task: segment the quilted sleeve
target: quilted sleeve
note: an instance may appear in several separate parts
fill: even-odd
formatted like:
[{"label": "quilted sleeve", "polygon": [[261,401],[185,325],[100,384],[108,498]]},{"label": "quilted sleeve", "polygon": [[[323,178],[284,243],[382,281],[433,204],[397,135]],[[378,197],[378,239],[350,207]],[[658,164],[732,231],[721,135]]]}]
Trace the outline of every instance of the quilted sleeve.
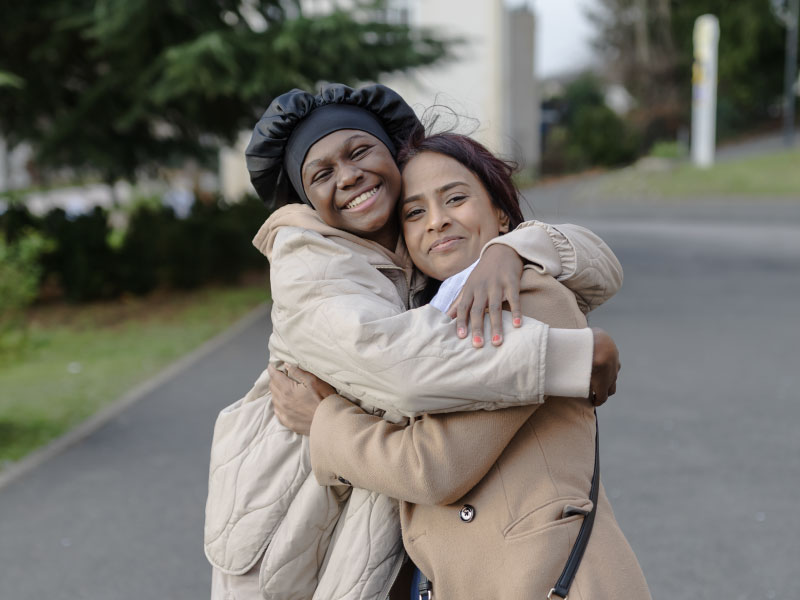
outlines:
[{"label": "quilted sleeve", "polygon": [[[545,395],[580,396],[588,389],[593,341],[591,329],[573,330],[550,329],[543,323],[525,317],[522,329],[512,327],[509,314],[504,345],[477,350],[454,334],[452,321],[433,307],[426,306],[406,312],[394,285],[356,253],[313,232],[285,227],[278,233],[272,255],[273,331],[298,359],[299,365],[357,399],[368,398],[372,406],[408,417],[427,412],[486,409],[542,402]],[[548,345],[559,347],[575,359],[552,364],[546,360]],[[552,380],[570,383],[550,388],[544,367],[568,374]]]},{"label": "quilted sleeve", "polygon": [[623,270],[615,254],[601,238],[586,228],[572,224],[552,225],[539,221],[528,221],[520,225],[514,230],[489,242],[483,250],[497,243],[509,246],[541,273],[553,276],[574,293],[582,312],[587,313],[614,296],[621,286],[623,278]]},{"label": "quilted sleeve", "polygon": [[[425,415],[406,426],[393,424],[368,414],[339,396],[333,395],[322,401],[315,414],[312,423],[309,447],[312,468],[319,484],[335,485],[341,476],[355,486],[377,491],[416,504],[449,504],[459,499],[483,478],[521,427],[539,406],[516,407],[503,410],[434,415]],[[524,314],[538,317],[545,322],[567,328],[581,328],[586,323],[571,293],[551,277],[526,269],[523,275],[521,301]]]}]

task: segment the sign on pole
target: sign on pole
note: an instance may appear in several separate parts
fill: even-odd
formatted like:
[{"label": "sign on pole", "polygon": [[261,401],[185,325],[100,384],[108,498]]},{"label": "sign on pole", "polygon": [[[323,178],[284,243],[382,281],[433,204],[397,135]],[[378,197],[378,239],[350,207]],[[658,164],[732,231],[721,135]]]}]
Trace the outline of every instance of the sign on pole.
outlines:
[{"label": "sign on pole", "polygon": [[708,14],[700,16],[695,22],[694,33],[693,96],[692,123],[691,154],[693,163],[700,168],[710,168],[714,163],[716,128],[717,80],[718,46],[720,32],[718,19],[713,15]]}]

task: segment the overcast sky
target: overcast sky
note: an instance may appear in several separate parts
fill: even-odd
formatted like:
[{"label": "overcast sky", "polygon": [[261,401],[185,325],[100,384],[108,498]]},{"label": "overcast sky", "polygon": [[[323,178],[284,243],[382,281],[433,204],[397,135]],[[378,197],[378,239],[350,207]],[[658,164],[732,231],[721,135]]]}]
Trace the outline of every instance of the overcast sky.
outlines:
[{"label": "overcast sky", "polygon": [[584,15],[584,6],[596,7],[596,0],[508,0],[509,5],[527,4],[534,9],[537,17],[536,38],[536,73],[538,77],[545,77],[586,66],[591,62],[592,52],[590,41],[593,33],[591,25]]}]

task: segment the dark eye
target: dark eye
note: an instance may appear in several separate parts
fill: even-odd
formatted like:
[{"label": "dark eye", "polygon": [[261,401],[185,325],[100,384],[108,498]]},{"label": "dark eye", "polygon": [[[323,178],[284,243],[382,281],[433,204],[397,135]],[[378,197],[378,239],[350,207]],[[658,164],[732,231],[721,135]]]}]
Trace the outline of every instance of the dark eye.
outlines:
[{"label": "dark eye", "polygon": [[360,146],[353,150],[354,151],[350,154],[352,159],[356,159],[364,155],[370,148],[370,146],[364,145]]},{"label": "dark eye", "polygon": [[423,209],[419,208],[413,208],[408,211],[407,211],[405,215],[405,219],[408,220],[423,214]]},{"label": "dark eye", "polygon": [[314,174],[311,181],[312,184],[320,182],[327,178],[332,171],[331,169],[323,169]]},{"label": "dark eye", "polygon": [[467,196],[463,195],[456,195],[449,198],[448,197],[447,203],[455,204],[459,203],[467,198]]}]

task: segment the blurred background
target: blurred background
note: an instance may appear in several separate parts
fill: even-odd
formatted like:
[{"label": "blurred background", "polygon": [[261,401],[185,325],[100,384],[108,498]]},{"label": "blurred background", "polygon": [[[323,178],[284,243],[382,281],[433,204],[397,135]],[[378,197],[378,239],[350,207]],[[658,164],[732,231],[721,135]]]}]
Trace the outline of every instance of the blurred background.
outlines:
[{"label": "blurred background", "polygon": [[655,598],[800,598],[800,524],[793,502],[800,489],[800,341],[800,146],[796,141],[798,0],[390,0],[375,2],[320,0],[45,0],[2,4],[3,33],[0,37],[0,598],[206,598],[211,574],[201,548],[210,432],[217,412],[246,392],[267,361],[269,289],[267,263],[249,242],[269,213],[250,186],[243,155],[253,125],[274,96],[294,87],[315,91],[322,82],[384,83],[398,90],[424,119],[474,136],[517,165],[527,217],[588,225],[612,246],[626,270],[624,290],[591,318],[618,340],[623,366],[618,395],[600,411],[603,477],[619,521],[638,555]]}]

